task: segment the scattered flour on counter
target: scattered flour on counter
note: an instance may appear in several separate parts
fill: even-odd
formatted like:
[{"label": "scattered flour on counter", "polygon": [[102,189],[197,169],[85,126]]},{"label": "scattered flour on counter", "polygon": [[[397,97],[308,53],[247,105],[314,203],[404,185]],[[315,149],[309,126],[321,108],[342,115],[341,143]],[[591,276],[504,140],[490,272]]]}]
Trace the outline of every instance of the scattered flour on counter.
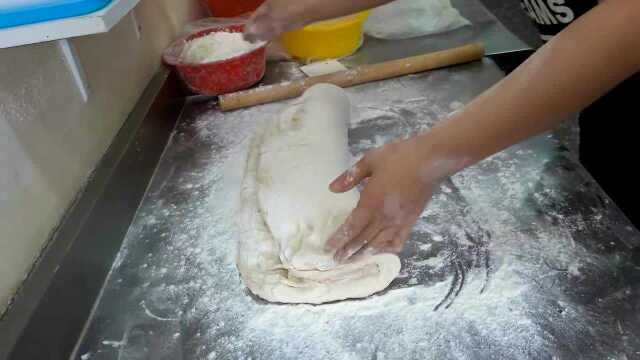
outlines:
[{"label": "scattered flour on counter", "polygon": [[[545,357],[554,347],[553,340],[543,337],[540,321],[530,314],[529,302],[537,303],[542,300],[532,293],[537,284],[523,276],[539,268],[539,264],[518,264],[517,255],[510,251],[501,251],[500,259],[493,260],[491,281],[487,287],[483,268],[471,268],[460,260],[482,263],[481,257],[467,257],[479,251],[467,240],[467,232],[480,239],[480,230],[466,224],[455,212],[470,211],[455,206],[450,193],[442,193],[432,204],[428,222],[422,221],[417,230],[426,235],[414,240],[420,250],[428,253],[405,263],[409,276],[407,285],[397,285],[384,294],[357,301],[349,301],[319,306],[304,305],[288,306],[264,303],[248,296],[238,277],[234,257],[235,242],[240,234],[230,227],[233,222],[233,194],[237,192],[238,181],[232,180],[242,172],[244,142],[259,118],[256,109],[239,111],[234,122],[218,122],[205,114],[193,126],[216,127],[214,143],[225,148],[212,155],[208,175],[220,180],[211,183],[207,218],[189,220],[204,222],[202,235],[181,240],[179,249],[189,249],[185,257],[202,265],[201,283],[191,285],[197,294],[188,314],[206,340],[194,339],[194,343],[206,345],[192,349],[191,358],[206,358],[225,352],[228,358],[257,357],[287,359],[301,358],[310,359],[335,358],[355,359],[368,358],[464,358],[469,349],[481,348],[484,355],[489,349],[499,358]],[[415,119],[425,119],[420,115],[408,116],[399,125],[396,113],[410,114],[400,107],[392,110],[390,116],[373,108],[359,109],[368,115],[375,114],[375,124],[365,119],[356,119],[351,138],[356,151],[366,151],[382,140],[370,135],[361,134],[362,128],[391,126],[384,140],[405,132]],[[451,289],[451,272],[463,271],[466,276],[455,302],[450,306],[433,311]],[[549,312],[547,316],[563,329],[582,325],[579,312],[571,309],[560,315]],[[513,235],[499,241],[515,240]],[[416,269],[426,267],[434,268],[429,271]]]},{"label": "scattered flour on counter", "polygon": [[263,45],[263,43],[251,43],[244,40],[241,33],[219,32],[215,32],[207,35],[187,42],[182,52],[181,57],[182,61],[190,63],[204,63],[217,61],[231,58],[251,51]]},{"label": "scattered flour on counter", "polygon": [[[611,244],[589,240],[602,233],[601,209],[588,216],[572,209],[575,186],[561,182],[573,175],[553,162],[553,152],[545,147],[517,147],[495,156],[447,180],[419,220],[403,254],[403,272],[388,291],[363,299],[315,306],[270,304],[252,297],[240,280],[235,259],[238,239],[245,234],[233,224],[248,143],[255,128],[286,105],[278,103],[235,111],[232,119],[216,111],[195,111],[178,126],[147,196],[138,213],[111,277],[125,279],[124,283],[108,284],[96,317],[110,319],[95,339],[123,339],[122,346],[115,349],[106,341],[89,350],[126,354],[149,353],[148,344],[162,344],[156,358],[209,359],[502,359],[581,358],[587,347],[591,358],[606,358],[616,347],[634,349],[634,339],[611,336],[629,325],[615,322],[602,301],[597,307],[582,304],[595,291],[606,294],[610,283],[616,296],[610,304],[617,305],[619,276],[611,252],[596,253],[597,247]],[[459,81],[457,88],[468,89],[466,80],[432,74],[363,86],[348,92],[357,108],[350,132],[351,149],[356,156],[393,139],[430,127],[452,110],[451,101],[467,102],[464,94],[439,98],[444,83]],[[118,300],[117,313],[109,308],[109,298]],[[600,288],[593,289],[594,278]]]},{"label": "scattered flour on counter", "polygon": [[446,260],[441,257],[430,257],[430,258],[423,260],[418,261],[414,261],[411,263],[413,266],[420,267],[426,266],[433,267],[437,267],[441,266],[444,262]]},{"label": "scattered flour on counter", "polygon": [[122,346],[123,345],[123,341],[102,341],[102,344],[105,345],[110,346],[116,348],[118,348]]},{"label": "scattered flour on counter", "polygon": [[460,109],[464,107],[464,104],[458,101],[454,101],[450,103],[449,106],[450,109],[455,111]]},{"label": "scattered flour on counter", "polygon": [[582,275],[580,271],[580,265],[577,263],[574,263],[570,264],[567,270],[568,274],[572,276],[578,277]]}]

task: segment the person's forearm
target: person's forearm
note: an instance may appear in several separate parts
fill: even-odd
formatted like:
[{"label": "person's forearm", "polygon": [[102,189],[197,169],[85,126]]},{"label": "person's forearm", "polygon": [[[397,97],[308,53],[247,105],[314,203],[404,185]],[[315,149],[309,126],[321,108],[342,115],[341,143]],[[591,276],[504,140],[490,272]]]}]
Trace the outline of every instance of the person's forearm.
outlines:
[{"label": "person's forearm", "polygon": [[[582,17],[544,46],[510,75],[470,103],[461,112],[421,137],[428,138],[426,152],[435,152],[455,165],[445,170],[446,176],[527,138],[552,129],[571,114],[580,111],[626,78],[640,70],[640,27],[637,22],[640,17],[640,2],[635,0],[610,0],[598,6]],[[616,121],[630,121],[625,118]],[[614,122],[606,126],[615,126]]]},{"label": "person's forearm", "polygon": [[257,41],[261,40],[266,41],[272,40],[284,32],[296,29],[317,21],[329,19],[351,14],[390,2],[392,0],[353,0],[349,1],[339,0],[267,0],[253,15],[246,25],[244,35],[247,40],[252,41]]},{"label": "person's forearm", "polygon": [[390,2],[394,0],[353,0],[349,1],[339,0],[325,0],[321,1],[315,0],[309,0],[305,1],[302,1],[305,5],[306,22],[309,23],[343,16],[352,14],[379,6]]}]

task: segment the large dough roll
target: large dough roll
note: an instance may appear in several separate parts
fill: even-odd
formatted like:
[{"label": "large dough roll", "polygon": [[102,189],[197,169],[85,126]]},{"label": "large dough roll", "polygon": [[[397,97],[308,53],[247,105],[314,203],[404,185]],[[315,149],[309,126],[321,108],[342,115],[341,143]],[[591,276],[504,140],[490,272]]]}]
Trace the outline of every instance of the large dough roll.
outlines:
[{"label": "large dough roll", "polygon": [[244,173],[239,220],[240,235],[237,260],[237,264],[244,282],[253,293],[269,301],[288,303],[320,303],[351,298],[366,297],[387,287],[400,271],[400,262],[397,256],[392,254],[367,255],[346,264],[338,264],[333,261],[333,253],[324,252],[325,242],[356,206],[359,194],[355,190],[342,194],[330,193],[327,185],[350,165],[347,136],[351,108],[347,95],[339,87],[321,83],[307,90],[303,96],[279,115],[258,129],[251,142]]}]

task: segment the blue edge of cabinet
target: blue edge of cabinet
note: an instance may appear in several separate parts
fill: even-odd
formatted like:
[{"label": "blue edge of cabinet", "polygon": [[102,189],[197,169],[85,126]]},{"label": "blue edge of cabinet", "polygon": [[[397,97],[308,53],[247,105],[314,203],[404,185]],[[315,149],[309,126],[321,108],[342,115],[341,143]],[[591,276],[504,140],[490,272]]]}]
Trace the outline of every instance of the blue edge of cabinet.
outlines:
[{"label": "blue edge of cabinet", "polygon": [[4,6],[0,3],[0,29],[13,27],[66,18],[84,15],[103,9],[114,0],[39,0],[34,1],[25,0],[23,5],[14,1],[12,5]]}]

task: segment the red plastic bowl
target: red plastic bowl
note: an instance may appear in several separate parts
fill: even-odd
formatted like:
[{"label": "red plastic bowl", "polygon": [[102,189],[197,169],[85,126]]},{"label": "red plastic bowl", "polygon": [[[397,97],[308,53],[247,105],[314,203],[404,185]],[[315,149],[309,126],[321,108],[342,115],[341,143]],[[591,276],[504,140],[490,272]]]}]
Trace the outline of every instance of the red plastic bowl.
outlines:
[{"label": "red plastic bowl", "polygon": [[265,0],[202,0],[206,7],[208,7],[211,13],[215,17],[235,17],[250,13],[257,9]]},{"label": "red plastic bowl", "polygon": [[209,34],[213,32],[242,32],[245,26],[241,24],[234,24],[203,30],[180,39],[166,49],[163,55],[164,61],[177,67],[178,72],[191,91],[206,95],[219,95],[245,89],[257,83],[264,76],[266,65],[266,44],[251,51],[231,58],[207,63],[197,64],[183,62],[180,57],[186,42]]}]

